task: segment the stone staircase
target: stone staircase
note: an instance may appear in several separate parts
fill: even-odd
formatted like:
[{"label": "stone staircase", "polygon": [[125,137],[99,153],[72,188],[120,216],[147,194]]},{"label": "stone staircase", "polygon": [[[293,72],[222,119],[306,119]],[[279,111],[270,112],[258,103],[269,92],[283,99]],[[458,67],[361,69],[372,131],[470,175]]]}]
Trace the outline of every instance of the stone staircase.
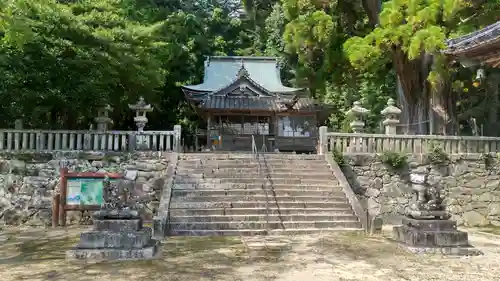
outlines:
[{"label": "stone staircase", "polygon": [[261,154],[256,158],[251,154],[198,153],[200,154],[180,154],[173,183],[169,212],[169,223],[170,235],[190,235],[194,236],[211,235],[305,234],[326,231],[353,230],[362,230],[361,226],[337,181],[330,171],[324,158],[316,155],[271,154]]}]

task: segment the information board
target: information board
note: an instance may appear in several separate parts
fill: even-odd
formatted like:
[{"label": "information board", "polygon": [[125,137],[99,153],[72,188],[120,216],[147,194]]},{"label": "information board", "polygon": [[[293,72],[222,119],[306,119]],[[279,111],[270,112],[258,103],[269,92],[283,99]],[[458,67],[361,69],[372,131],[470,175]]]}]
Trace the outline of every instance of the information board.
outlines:
[{"label": "information board", "polygon": [[103,192],[104,186],[103,179],[97,178],[67,178],[67,184],[66,205],[101,205],[104,203]]},{"label": "information board", "polygon": [[107,176],[112,182],[122,178],[122,174],[112,173],[70,173],[67,168],[63,168],[60,170],[61,180],[61,193],[59,198],[59,204],[53,204],[53,216],[58,217],[59,219],[59,223],[54,223],[53,224],[64,226],[66,222],[66,212],[71,210],[76,211],[87,211],[98,210],[104,202],[103,194],[104,192],[104,180]]}]

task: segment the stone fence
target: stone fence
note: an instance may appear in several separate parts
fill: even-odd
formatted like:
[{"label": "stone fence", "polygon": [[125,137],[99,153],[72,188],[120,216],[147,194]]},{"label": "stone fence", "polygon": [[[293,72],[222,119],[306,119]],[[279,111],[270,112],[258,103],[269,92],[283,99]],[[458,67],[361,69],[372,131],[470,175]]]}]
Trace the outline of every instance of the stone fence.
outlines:
[{"label": "stone fence", "polygon": [[426,154],[432,151],[436,147],[438,147],[448,154],[460,154],[500,152],[500,137],[494,137],[453,136],[429,135],[396,135],[349,133],[343,133],[327,132],[325,127],[320,127],[320,153],[336,151],[342,153],[366,153],[370,154],[375,153],[383,153],[389,151],[416,154]]},{"label": "stone fence", "polygon": [[181,129],[180,125],[176,125],[172,131],[85,131],[59,130],[55,131],[49,130],[24,130],[0,129],[0,151],[10,151],[14,152],[23,151],[35,151],[39,152],[62,151],[71,151],[75,150],[82,151],[134,151],[138,150],[157,151],[179,151],[181,144],[180,138],[181,134]]},{"label": "stone fence", "polygon": [[393,100],[389,99],[387,106],[381,113],[386,119],[382,122],[385,127],[385,134],[364,134],[365,118],[370,111],[362,107],[360,102],[355,102],[352,109],[347,113],[353,121],[350,124],[353,133],[347,133],[329,132],[326,126],[319,127],[319,154],[335,151],[341,153],[359,153],[366,154],[381,153],[389,151],[417,154],[426,154],[432,151],[436,147],[438,147],[448,154],[468,154],[496,152],[500,152],[500,137],[462,136],[422,135],[398,135],[397,132],[401,110],[395,106]]},{"label": "stone fence", "polygon": [[17,152],[41,152],[64,151],[115,151],[119,152],[128,151],[170,151],[181,152],[181,125],[175,125],[171,131],[143,131],[148,121],[146,113],[153,111],[152,106],[146,103],[141,96],[139,100],[136,104],[130,104],[129,108],[135,112],[134,122],[136,123],[137,131],[120,131],[108,130],[109,125],[113,123],[108,113],[114,109],[107,105],[97,110],[97,115],[94,119],[97,126],[97,130],[86,130],[82,131],[70,130],[51,130],[23,129],[23,121],[19,119],[15,121],[15,129],[0,129],[0,151]]}]

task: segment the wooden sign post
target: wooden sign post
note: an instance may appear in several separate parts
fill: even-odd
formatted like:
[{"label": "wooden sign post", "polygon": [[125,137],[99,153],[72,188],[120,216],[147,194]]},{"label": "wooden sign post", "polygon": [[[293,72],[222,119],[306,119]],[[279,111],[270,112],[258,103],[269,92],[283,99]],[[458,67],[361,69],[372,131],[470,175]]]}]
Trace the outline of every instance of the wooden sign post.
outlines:
[{"label": "wooden sign post", "polygon": [[104,187],[104,180],[106,176],[111,180],[116,180],[122,178],[122,175],[117,173],[95,173],[91,172],[79,173],[70,173],[67,168],[60,168],[60,188],[61,192],[59,200],[59,207],[53,204],[52,215],[58,217],[60,226],[66,226],[67,211],[94,211],[99,210],[104,201],[103,195]]}]

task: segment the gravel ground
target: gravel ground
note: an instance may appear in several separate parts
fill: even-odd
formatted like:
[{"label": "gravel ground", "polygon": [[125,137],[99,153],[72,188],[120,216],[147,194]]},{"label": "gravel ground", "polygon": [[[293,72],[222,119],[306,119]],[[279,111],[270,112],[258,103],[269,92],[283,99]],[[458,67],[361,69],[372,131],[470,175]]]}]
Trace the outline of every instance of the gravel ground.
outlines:
[{"label": "gravel ground", "polygon": [[475,233],[470,235],[472,244],[484,252],[484,256],[470,257],[446,257],[434,255],[412,255],[402,250],[384,237],[366,237],[354,234],[328,234],[288,237],[250,237],[242,239],[238,237],[180,237],[168,239],[163,246],[164,252],[161,260],[113,263],[67,263],[64,258],[64,251],[77,243],[80,230],[73,228],[64,230],[6,229],[4,236],[9,237],[7,241],[0,240],[0,281],[27,280],[31,281],[42,280],[80,281],[95,280],[157,280],[168,281],[173,280],[255,281],[259,280],[294,281],[314,280],[319,281],[381,281],[404,280],[477,281],[499,280],[500,268],[497,263],[500,258],[500,237]]}]

